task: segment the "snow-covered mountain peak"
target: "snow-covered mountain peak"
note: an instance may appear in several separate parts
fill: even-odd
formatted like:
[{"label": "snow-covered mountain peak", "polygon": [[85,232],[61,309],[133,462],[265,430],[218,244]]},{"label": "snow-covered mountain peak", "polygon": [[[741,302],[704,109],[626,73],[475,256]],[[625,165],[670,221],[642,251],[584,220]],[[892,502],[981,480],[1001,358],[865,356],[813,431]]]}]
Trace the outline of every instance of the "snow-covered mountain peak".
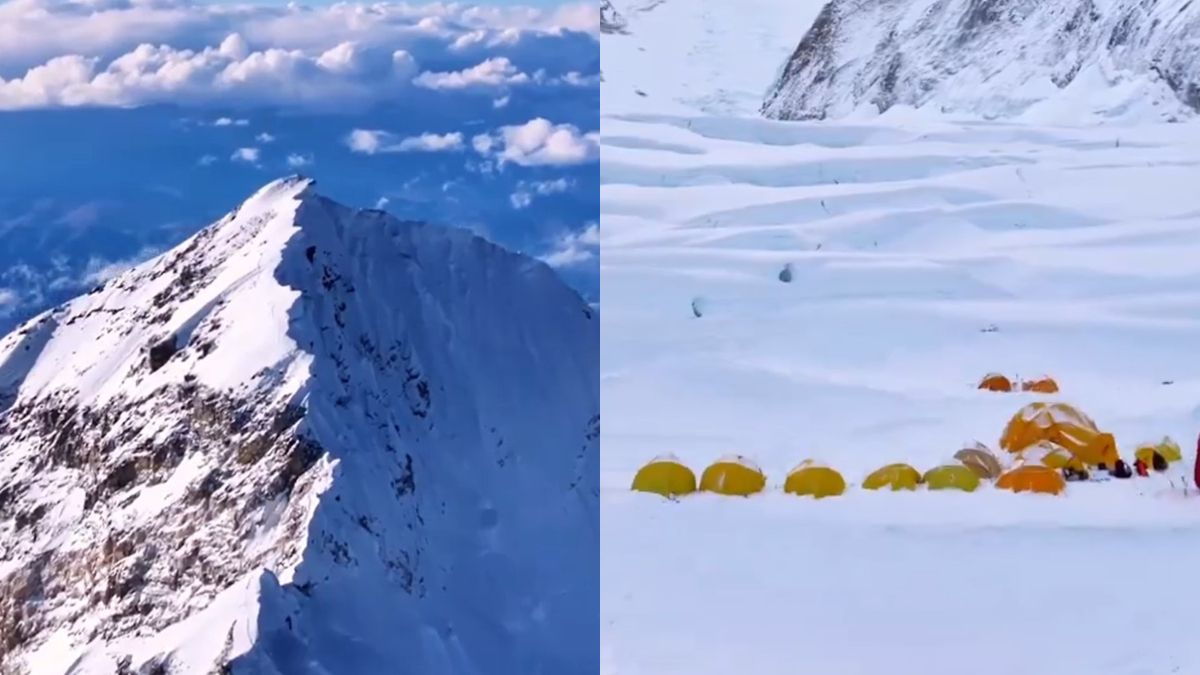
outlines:
[{"label": "snow-covered mountain peak", "polygon": [[234,211],[174,249],[27,323],[0,341],[0,642],[2,665],[22,663],[33,673],[110,673],[170,661],[170,673],[208,673],[218,664],[234,672],[427,674],[491,672],[578,672],[594,666],[597,606],[598,322],[592,310],[545,265],[486,242],[464,230],[398,220],[380,211],[350,209],[319,195],[310,179],[294,176],[264,186]]},{"label": "snow-covered mountain peak", "polygon": [[798,45],[763,104],[764,115],[780,119],[843,117],[865,107],[883,112],[895,106],[930,107],[940,111],[975,116],[1073,124],[1119,119],[1132,122],[1174,120],[1189,117],[1198,105],[1195,93],[1200,87],[1194,63],[1199,55],[1196,38],[1200,33],[1200,9],[1182,0],[1146,3],[1142,0],[1071,0],[1067,2],[1040,2],[1036,0],[919,0],[915,2],[830,0]]}]

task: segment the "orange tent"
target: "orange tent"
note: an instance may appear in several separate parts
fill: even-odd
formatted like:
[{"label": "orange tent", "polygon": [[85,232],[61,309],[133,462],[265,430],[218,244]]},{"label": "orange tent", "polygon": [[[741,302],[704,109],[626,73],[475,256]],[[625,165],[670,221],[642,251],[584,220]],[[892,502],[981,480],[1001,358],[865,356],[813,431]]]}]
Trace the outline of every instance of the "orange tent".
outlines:
[{"label": "orange tent", "polygon": [[1120,458],[1112,435],[1100,431],[1092,419],[1068,404],[1037,402],[1025,406],[1010,420],[1000,440],[1000,446],[1011,453],[1019,453],[1041,442],[1048,442],[1064,448],[1085,464],[1095,466],[1103,463],[1111,467]]},{"label": "orange tent", "polygon": [[1042,465],[1022,465],[1007,472],[998,479],[995,484],[997,488],[1018,492],[1031,492],[1051,494],[1060,494],[1065,491],[1066,485],[1065,481],[1058,471]]},{"label": "orange tent", "polygon": [[1024,381],[1021,385],[1021,391],[1045,394],[1054,394],[1060,391],[1058,384],[1052,377],[1045,376],[1037,379]]},{"label": "orange tent", "polygon": [[996,392],[1009,392],[1013,391],[1013,385],[1009,378],[1001,374],[995,373],[990,373],[983,378],[978,386],[978,389]]}]

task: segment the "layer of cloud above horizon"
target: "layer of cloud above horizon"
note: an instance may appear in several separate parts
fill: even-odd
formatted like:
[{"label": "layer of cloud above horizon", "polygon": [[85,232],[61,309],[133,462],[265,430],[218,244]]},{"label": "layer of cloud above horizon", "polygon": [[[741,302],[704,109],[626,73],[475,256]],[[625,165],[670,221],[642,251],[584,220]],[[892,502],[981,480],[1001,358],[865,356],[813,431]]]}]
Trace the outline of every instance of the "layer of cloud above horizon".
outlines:
[{"label": "layer of cloud above horizon", "polygon": [[[11,0],[0,4],[0,114],[41,115],[42,109],[87,112],[165,106],[184,109],[180,129],[211,130],[184,134],[173,150],[182,167],[151,167],[177,182],[144,188],[178,191],[183,164],[232,184],[259,171],[264,182],[284,170],[311,172],[369,171],[403,177],[403,185],[380,189],[379,202],[410,208],[403,217],[424,217],[494,233],[524,218],[537,241],[510,242],[570,275],[590,275],[583,285],[598,288],[598,185],[599,15],[597,3],[566,4],[552,8],[382,3],[323,6],[206,4],[201,0]],[[49,247],[53,265],[41,264],[28,246],[10,268],[22,274],[0,274],[0,319],[18,307],[23,311],[96,280],[159,251],[187,229],[171,228],[150,241],[131,230],[99,256],[68,260]],[[29,213],[0,213],[0,225],[10,228],[41,213],[30,207]],[[404,176],[389,159],[425,168],[426,180]],[[91,195],[115,214],[124,196]],[[314,123],[304,127],[288,126],[278,114],[293,114]],[[345,159],[327,143],[335,140]],[[218,144],[195,150],[209,139]]]},{"label": "layer of cloud above horizon", "polygon": [[86,3],[51,0],[11,0],[0,5],[0,110],[76,106],[132,106],[159,103],[231,106],[281,105],[339,109],[402,97],[411,87],[492,95],[517,86],[593,87],[598,80],[598,12],[595,4],[570,4],[552,9],[463,5],[341,4],[326,7],[214,5],[178,0],[98,0]]}]

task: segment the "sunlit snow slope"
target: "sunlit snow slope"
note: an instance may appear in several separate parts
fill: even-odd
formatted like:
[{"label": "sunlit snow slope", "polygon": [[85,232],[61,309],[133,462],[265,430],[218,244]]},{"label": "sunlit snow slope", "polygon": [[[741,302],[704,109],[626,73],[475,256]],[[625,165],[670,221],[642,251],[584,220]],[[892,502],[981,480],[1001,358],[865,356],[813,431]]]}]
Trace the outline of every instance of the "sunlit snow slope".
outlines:
[{"label": "sunlit snow slope", "polygon": [[177,248],[34,320],[0,342],[0,672],[36,675],[146,673],[181,675],[418,675],[565,674],[595,671],[597,543],[598,323],[594,312],[546,266],[455,228],[400,221],[380,211],[348,209],[319,195],[310,181],[298,177],[270,183],[233,212]]},{"label": "sunlit snow slope", "polygon": [[[1195,639],[1196,598],[1187,590],[1200,555],[1200,497],[1188,486],[1200,416],[1200,129],[1186,124],[1102,130],[943,122],[895,116],[873,124],[767,122],[710,105],[723,82],[687,79],[723,63],[697,54],[695,28],[751,20],[733,4],[717,17],[716,2],[666,2],[650,11],[623,11],[628,35],[605,35],[602,135],[602,403],[608,421],[602,439],[601,672],[610,675],[753,675],[919,673],[923,675],[1200,673],[1200,642]],[[1185,446],[1184,462],[1148,478],[1071,485],[1063,498],[1012,494],[985,487],[976,493],[872,493],[857,487],[868,471],[899,460],[930,469],[975,439],[994,447],[1006,422],[1033,395],[981,393],[974,385],[987,372],[1058,377],[1062,400],[1078,405],[1113,433],[1127,457],[1136,443],[1171,434]],[[768,474],[768,493],[747,499],[693,495],[676,502],[628,491],[639,465],[670,452],[698,471],[722,455],[739,452],[757,461]],[[806,457],[829,463],[848,476],[847,495],[817,502],[780,493],[785,473]],[[757,53],[766,39],[724,32],[726,53]],[[770,82],[780,61],[745,64],[746,82]],[[791,263],[792,283],[777,277]]]}]

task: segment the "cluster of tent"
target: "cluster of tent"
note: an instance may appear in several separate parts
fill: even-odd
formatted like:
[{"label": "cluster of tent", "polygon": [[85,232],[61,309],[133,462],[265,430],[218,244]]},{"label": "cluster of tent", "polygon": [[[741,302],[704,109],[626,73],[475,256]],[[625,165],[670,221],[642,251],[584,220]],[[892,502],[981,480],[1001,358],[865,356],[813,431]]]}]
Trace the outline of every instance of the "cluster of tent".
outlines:
[{"label": "cluster of tent", "polygon": [[[955,452],[953,460],[923,472],[906,463],[887,464],[866,476],[861,483],[862,489],[902,491],[919,489],[975,491],[986,482],[998,489],[1058,495],[1064,493],[1068,481],[1087,479],[1092,471],[1104,471],[1121,478],[1132,476],[1119,454],[1112,434],[1101,432],[1093,420],[1069,404],[1037,402],[1024,406],[1008,423],[998,443],[1003,453],[995,453],[979,442]],[[765,491],[768,477],[753,461],[741,456],[725,456],[705,468],[698,480],[694,472],[672,455],[653,459],[637,472],[631,488],[636,491],[654,493],[673,498],[699,491],[745,497]],[[783,485],[784,493],[819,498],[843,495],[848,485],[843,475],[835,469],[807,459],[788,473]],[[1165,471],[1170,464],[1182,460],[1181,448],[1166,436],[1159,442],[1140,445],[1134,453],[1140,473],[1145,470]],[[1123,465],[1126,473],[1117,473]]]},{"label": "cluster of tent", "polygon": [[1044,376],[1030,380],[1022,380],[1018,378],[1011,379],[1003,374],[995,373],[989,373],[979,382],[978,389],[995,392],[1015,392],[1019,391],[1043,394],[1057,394],[1060,390],[1057,381],[1048,376]]}]

